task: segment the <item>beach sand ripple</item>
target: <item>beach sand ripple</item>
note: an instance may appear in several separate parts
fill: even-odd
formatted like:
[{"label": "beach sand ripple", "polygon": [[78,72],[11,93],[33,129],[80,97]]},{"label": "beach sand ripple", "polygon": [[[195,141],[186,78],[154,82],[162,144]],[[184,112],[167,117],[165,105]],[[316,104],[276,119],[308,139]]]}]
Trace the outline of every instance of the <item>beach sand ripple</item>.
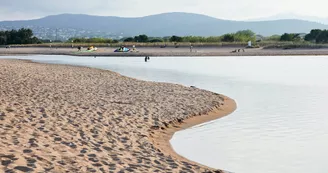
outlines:
[{"label": "beach sand ripple", "polygon": [[132,78],[122,76],[110,71],[74,66],[41,64],[18,60],[0,60],[0,172],[109,172],[197,172],[214,171],[213,169],[191,162],[180,160],[155,146],[152,135],[155,131],[162,130],[183,121],[192,116],[204,114],[224,104],[224,97],[211,92],[195,88],[172,84],[140,81]]}]

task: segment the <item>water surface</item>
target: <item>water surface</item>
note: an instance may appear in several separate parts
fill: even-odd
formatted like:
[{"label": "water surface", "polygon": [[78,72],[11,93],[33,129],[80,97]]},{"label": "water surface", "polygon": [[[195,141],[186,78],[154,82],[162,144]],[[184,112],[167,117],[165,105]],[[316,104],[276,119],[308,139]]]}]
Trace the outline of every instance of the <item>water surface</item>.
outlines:
[{"label": "water surface", "polygon": [[176,152],[194,161],[213,167],[239,173],[280,173],[285,172],[296,173],[328,173],[328,167],[326,157],[328,153],[328,119],[326,106],[328,102],[328,61],[327,57],[313,57],[309,56],[295,57],[175,57],[151,58],[150,62],[145,63],[142,57],[96,57],[42,56],[23,56],[15,58],[32,59],[39,62],[80,65],[112,70],[131,77],[139,79],[182,84],[188,86],[192,85],[226,95],[236,100],[238,107],[234,113],[226,117],[178,132],[172,138],[171,143]]}]

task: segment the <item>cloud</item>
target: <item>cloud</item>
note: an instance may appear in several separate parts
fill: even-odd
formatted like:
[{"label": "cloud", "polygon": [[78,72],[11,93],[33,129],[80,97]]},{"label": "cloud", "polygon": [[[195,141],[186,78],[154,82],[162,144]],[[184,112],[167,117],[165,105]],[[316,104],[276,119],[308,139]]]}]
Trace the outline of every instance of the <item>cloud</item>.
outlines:
[{"label": "cloud", "polygon": [[326,11],[325,6],[328,5],[325,0],[299,1],[300,0],[269,0],[265,1],[261,0],[196,0],[77,0],[58,0],[54,1],[46,0],[7,0],[1,2],[0,9],[0,20],[24,19],[42,17],[49,15],[64,13],[73,13],[110,16],[127,16],[131,17],[136,16],[142,16],[167,12],[189,12],[205,14],[218,18],[231,19],[243,19],[261,17],[273,15],[280,13],[292,12],[298,14],[317,16],[326,16]]},{"label": "cloud", "polygon": [[114,3],[119,1],[117,0],[110,0],[112,1],[104,0],[78,0],[80,1],[72,0],[58,0],[54,1],[38,0],[9,0],[1,2],[1,7],[4,9],[8,9],[13,12],[18,11],[29,13],[45,14],[50,13],[67,13],[69,12],[74,13],[94,11],[98,9],[104,9],[110,7],[111,7],[111,3]]}]

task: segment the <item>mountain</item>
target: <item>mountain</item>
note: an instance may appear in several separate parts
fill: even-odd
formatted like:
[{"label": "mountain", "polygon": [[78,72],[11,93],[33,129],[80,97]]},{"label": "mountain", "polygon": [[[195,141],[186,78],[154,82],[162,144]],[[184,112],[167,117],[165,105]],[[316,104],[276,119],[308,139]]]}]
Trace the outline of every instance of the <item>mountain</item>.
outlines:
[{"label": "mountain", "polygon": [[279,14],[267,17],[252,19],[247,20],[250,21],[265,21],[287,19],[296,19],[310,21],[319,23],[323,24],[328,25],[328,16],[327,18],[311,16],[300,15],[292,13],[283,13]]},{"label": "mountain", "polygon": [[277,34],[282,34],[286,32],[293,33],[307,33],[312,29],[328,29],[328,25],[321,24],[319,23],[293,19],[288,19],[269,21],[237,21],[223,20],[204,15],[189,13],[176,13],[166,13],[142,17],[128,18],[108,16],[95,16],[79,14],[65,14],[49,16],[40,19],[20,21],[6,21],[0,22],[0,28],[9,27],[17,28],[22,27],[31,27],[56,28],[62,29],[73,28],[76,30],[84,30],[96,32],[107,32],[118,35],[127,36],[132,36],[140,34],[146,34],[150,36],[168,36],[175,35],[184,36],[188,35],[207,36],[216,36],[241,30],[249,29],[259,34],[267,36]]}]

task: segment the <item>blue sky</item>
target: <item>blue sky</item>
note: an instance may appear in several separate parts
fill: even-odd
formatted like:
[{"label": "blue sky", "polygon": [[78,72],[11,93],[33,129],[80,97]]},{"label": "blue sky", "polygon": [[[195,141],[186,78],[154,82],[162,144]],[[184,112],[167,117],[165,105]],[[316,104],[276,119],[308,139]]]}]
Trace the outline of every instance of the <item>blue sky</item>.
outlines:
[{"label": "blue sky", "polygon": [[328,3],[328,1],[324,0],[298,1],[300,0],[1,0],[0,11],[0,20],[15,20],[36,18],[45,17],[43,16],[65,13],[71,13],[97,15],[110,16],[136,17],[168,12],[188,12],[204,14],[218,18],[224,19],[239,20],[267,17],[282,13],[291,13],[308,16],[328,17],[326,10]]}]

